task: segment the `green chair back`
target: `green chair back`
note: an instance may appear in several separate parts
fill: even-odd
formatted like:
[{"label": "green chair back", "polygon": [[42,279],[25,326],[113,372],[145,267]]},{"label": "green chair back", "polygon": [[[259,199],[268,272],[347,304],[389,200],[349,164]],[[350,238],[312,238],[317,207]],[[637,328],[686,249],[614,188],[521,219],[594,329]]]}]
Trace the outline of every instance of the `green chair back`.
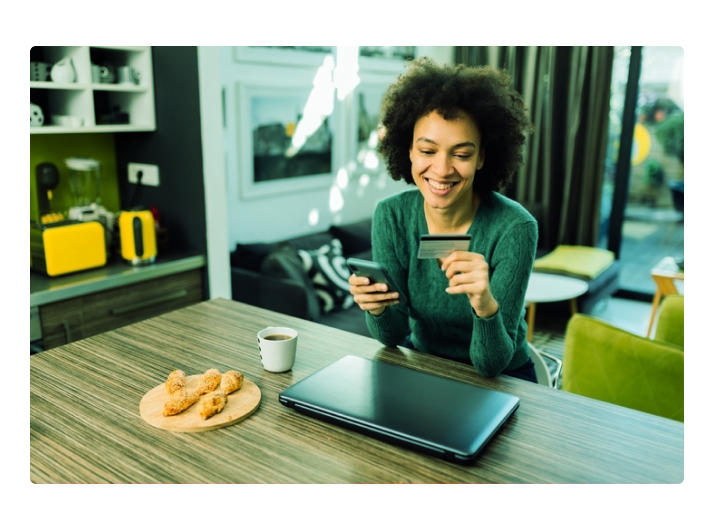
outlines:
[{"label": "green chair back", "polygon": [[637,336],[598,319],[576,313],[569,321],[566,333],[562,385],[563,390],[675,420],[684,421],[684,352],[683,347]]},{"label": "green chair back", "polygon": [[684,296],[676,294],[670,294],[665,297],[661,305],[654,338],[658,340],[684,347]]}]

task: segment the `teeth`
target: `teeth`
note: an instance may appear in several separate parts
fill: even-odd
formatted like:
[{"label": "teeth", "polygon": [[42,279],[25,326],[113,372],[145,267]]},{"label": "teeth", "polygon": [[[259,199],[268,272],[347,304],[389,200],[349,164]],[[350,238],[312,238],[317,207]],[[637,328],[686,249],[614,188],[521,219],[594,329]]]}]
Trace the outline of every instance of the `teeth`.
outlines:
[{"label": "teeth", "polygon": [[440,184],[440,183],[433,180],[427,179],[426,180],[429,184],[429,185],[438,190],[446,190],[450,188],[454,185],[454,183]]}]

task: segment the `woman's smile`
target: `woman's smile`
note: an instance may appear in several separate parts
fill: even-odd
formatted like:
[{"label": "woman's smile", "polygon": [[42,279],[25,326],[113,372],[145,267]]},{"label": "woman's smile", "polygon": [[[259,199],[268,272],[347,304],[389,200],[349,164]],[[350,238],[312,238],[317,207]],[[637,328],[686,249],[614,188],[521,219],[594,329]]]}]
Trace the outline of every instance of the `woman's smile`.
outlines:
[{"label": "woman's smile", "polygon": [[444,195],[448,193],[452,188],[456,186],[458,182],[442,182],[427,178],[423,178],[428,184],[431,190],[435,194]]}]

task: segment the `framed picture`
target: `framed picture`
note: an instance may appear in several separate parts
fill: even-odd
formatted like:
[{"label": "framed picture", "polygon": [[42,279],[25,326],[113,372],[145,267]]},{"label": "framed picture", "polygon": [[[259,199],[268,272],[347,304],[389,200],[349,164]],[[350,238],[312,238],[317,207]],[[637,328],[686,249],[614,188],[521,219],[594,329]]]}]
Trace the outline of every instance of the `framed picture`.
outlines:
[{"label": "framed picture", "polygon": [[404,63],[414,59],[416,54],[416,47],[412,46],[360,46],[359,51],[359,65],[361,70],[384,72],[402,72]]},{"label": "framed picture", "polygon": [[319,66],[323,62],[325,55],[333,54],[334,46],[235,46],[233,49],[233,59],[236,61],[254,63],[264,63],[291,66]]},{"label": "framed picture", "polygon": [[380,118],[382,99],[389,84],[383,84],[361,83],[355,90],[355,106],[357,118],[357,128],[358,150],[369,143],[373,138],[372,136],[376,133]]},{"label": "framed picture", "polygon": [[307,190],[329,186],[338,157],[335,141],[337,122],[335,110],[308,132],[303,143],[294,141],[294,136],[300,124],[313,89],[313,85],[276,86],[239,83],[238,88],[239,109],[238,130],[239,156],[243,198],[254,198],[267,195]]}]

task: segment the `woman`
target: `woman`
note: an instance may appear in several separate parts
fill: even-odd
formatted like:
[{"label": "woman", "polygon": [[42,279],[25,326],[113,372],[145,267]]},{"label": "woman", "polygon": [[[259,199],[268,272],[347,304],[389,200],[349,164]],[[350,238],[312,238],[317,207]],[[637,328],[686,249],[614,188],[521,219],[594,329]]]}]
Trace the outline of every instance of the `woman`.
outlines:
[{"label": "woman", "polygon": [[[407,299],[407,303],[399,302],[398,294],[353,274],[349,280],[354,300],[366,313],[367,324],[373,336],[387,347],[400,345],[473,365],[482,376],[491,377],[501,373],[537,382],[527,343],[524,300],[537,246],[537,222],[522,206],[496,192],[510,182],[522,161],[521,147],[532,128],[520,95],[511,88],[508,74],[487,67],[441,66],[423,57],[411,63],[407,71],[386,92],[382,106],[379,150],[392,177],[418,187],[381,201],[374,212],[372,234],[373,259],[385,267]],[[470,251],[457,251],[442,259],[417,259],[419,241],[422,234],[471,234]]]}]

